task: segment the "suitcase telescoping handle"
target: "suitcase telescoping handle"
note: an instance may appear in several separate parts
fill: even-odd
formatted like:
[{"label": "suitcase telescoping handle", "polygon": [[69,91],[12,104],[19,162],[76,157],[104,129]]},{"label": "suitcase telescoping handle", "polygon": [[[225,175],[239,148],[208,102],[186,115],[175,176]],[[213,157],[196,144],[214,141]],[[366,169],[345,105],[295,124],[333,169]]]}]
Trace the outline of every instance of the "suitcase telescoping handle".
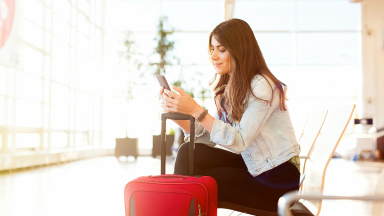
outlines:
[{"label": "suitcase telescoping handle", "polygon": [[165,175],[165,171],[166,149],[166,121],[167,119],[178,120],[190,120],[190,135],[189,154],[189,175],[193,177],[194,170],[193,172],[194,158],[194,151],[195,143],[194,145],[195,129],[195,118],[192,116],[184,114],[178,113],[162,113],[161,116],[162,125],[161,126],[161,175]]}]

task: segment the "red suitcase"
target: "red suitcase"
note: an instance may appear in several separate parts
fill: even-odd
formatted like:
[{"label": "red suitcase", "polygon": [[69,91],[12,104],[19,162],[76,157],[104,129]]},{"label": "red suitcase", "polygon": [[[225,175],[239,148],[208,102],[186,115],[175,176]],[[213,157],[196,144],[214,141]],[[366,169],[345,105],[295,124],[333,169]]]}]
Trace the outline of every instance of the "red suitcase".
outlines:
[{"label": "red suitcase", "polygon": [[125,215],[128,216],[217,216],[217,186],[216,182],[212,177],[206,176],[193,176],[194,139],[190,140],[190,166],[189,168],[190,176],[186,176],[169,174],[165,174],[165,139],[166,119],[183,120],[190,120],[191,137],[194,137],[194,123],[195,119],[191,116],[178,113],[162,113],[161,144],[161,175],[153,176],[139,177],[131,181],[126,185],[124,193],[125,205]]}]

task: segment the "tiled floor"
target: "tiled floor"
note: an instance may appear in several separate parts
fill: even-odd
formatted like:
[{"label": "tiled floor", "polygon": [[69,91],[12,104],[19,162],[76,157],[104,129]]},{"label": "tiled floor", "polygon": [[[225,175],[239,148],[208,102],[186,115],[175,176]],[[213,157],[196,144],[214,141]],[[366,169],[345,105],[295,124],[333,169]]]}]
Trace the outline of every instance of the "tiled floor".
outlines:
[{"label": "tiled floor", "polygon": [[[132,157],[127,160],[123,158],[119,161],[113,156],[90,159],[62,164],[30,169],[14,172],[0,174],[0,216],[53,216],[69,215],[74,216],[86,215],[99,216],[124,216],[123,191],[125,184],[138,176],[160,174],[160,160],[149,157],[139,157],[136,162]],[[325,194],[344,195],[355,195],[372,194],[378,176],[384,167],[384,163],[374,162],[354,162],[341,159],[333,159],[328,168],[325,189]],[[324,201],[321,215],[370,215],[371,203],[344,201]],[[218,216],[239,215],[239,213],[219,208]],[[173,159],[167,158],[167,173],[173,173]]]}]

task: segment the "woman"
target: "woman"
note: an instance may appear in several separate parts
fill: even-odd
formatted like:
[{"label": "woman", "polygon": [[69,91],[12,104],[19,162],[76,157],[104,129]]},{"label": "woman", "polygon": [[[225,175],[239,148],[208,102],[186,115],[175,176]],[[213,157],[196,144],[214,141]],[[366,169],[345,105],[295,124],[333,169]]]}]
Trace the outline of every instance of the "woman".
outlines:
[{"label": "woman", "polygon": [[[278,199],[285,193],[299,188],[300,168],[299,158],[300,148],[297,142],[285,101],[286,85],[278,80],[268,69],[252,30],[245,21],[238,19],[231,19],[220,24],[213,30],[209,37],[209,53],[211,62],[216,70],[216,74],[210,84],[214,88],[217,111],[213,117],[181,89],[177,87],[173,87],[179,94],[161,88],[162,106],[165,112],[176,112],[194,116],[197,120],[195,130],[196,141],[195,148],[195,175],[204,175],[213,177],[218,183],[218,201],[231,203],[267,211],[276,211]],[[188,175],[188,142],[180,147],[175,164],[175,174]],[[182,128],[187,138],[189,135],[189,120],[174,120]],[[213,143],[219,145],[230,151],[208,146]],[[210,137],[202,142],[197,141],[202,137]]]}]

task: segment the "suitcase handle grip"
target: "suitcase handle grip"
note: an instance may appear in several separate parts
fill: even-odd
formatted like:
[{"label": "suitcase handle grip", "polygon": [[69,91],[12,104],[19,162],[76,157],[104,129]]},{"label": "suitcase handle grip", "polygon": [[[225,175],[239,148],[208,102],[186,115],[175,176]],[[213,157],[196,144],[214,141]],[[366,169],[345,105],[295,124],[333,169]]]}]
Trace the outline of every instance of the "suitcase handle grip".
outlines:
[{"label": "suitcase handle grip", "polygon": [[162,113],[161,115],[161,119],[164,120],[168,119],[177,120],[190,120],[190,117],[192,116],[188,115],[179,113]]},{"label": "suitcase handle grip", "polygon": [[163,174],[165,175],[153,176],[149,176],[152,178],[179,178],[188,179],[188,176],[179,175],[171,174]]}]

